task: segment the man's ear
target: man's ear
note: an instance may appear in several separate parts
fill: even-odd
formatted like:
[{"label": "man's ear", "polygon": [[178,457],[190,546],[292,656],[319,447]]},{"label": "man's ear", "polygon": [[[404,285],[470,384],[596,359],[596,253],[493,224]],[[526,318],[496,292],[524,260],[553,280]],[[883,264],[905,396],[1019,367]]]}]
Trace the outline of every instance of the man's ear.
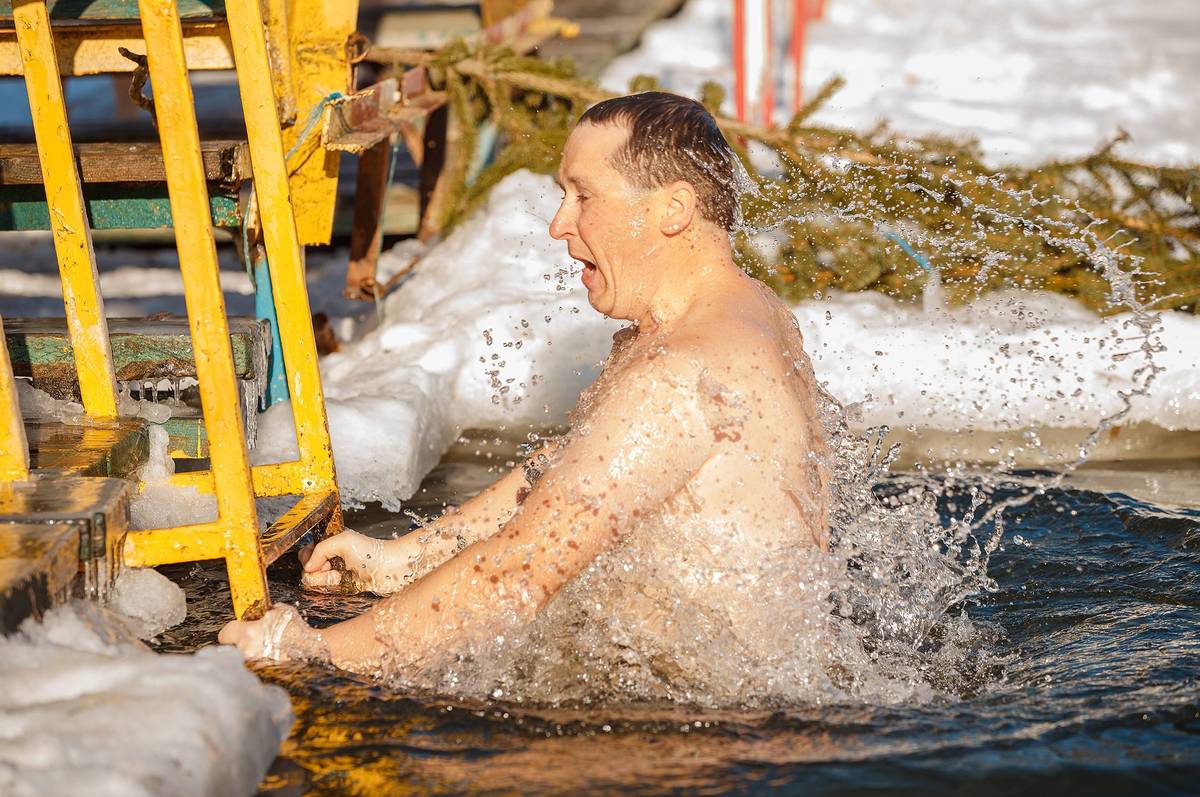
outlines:
[{"label": "man's ear", "polygon": [[697,199],[694,187],[686,181],[677,181],[663,188],[665,195],[665,205],[660,224],[660,230],[664,235],[671,237],[677,235],[685,230],[693,223],[697,210]]}]

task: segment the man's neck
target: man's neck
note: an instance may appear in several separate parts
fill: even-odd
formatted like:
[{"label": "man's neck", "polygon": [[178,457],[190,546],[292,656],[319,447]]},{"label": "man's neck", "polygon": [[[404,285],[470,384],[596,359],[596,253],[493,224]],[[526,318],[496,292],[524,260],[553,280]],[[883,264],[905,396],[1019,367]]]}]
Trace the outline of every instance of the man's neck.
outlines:
[{"label": "man's neck", "polygon": [[733,259],[732,252],[726,234],[703,230],[683,240],[675,239],[661,261],[661,279],[655,294],[648,300],[646,312],[637,321],[639,332],[653,333],[674,327],[702,298],[723,292],[730,281],[741,274]]}]

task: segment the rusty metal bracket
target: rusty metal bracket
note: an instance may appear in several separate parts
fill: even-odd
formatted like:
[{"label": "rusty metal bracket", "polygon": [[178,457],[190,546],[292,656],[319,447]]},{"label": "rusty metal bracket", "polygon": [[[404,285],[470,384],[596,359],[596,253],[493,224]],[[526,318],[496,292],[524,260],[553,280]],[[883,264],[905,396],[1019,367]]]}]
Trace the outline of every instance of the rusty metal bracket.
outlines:
[{"label": "rusty metal bracket", "polygon": [[405,71],[398,79],[390,78],[354,95],[350,101],[331,110],[325,133],[327,147],[360,152],[349,262],[344,294],[347,298],[377,302],[386,292],[388,286],[380,286],[375,275],[383,234],[383,220],[398,141],[402,140],[419,168],[424,163],[426,124],[430,114],[446,103],[446,93],[432,90],[428,71],[423,66]]},{"label": "rusty metal bracket", "polygon": [[396,79],[390,78],[350,95],[329,108],[322,133],[322,145],[328,150],[362,153],[397,132],[397,125],[388,117],[388,111],[400,101],[399,85]]}]

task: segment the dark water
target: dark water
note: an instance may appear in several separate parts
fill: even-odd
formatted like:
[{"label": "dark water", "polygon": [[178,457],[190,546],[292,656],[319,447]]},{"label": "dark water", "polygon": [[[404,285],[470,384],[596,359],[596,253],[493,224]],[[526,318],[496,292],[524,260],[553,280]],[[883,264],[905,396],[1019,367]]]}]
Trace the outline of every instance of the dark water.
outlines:
[{"label": "dark water", "polygon": [[[370,681],[311,665],[262,666],[258,674],[290,692],[298,720],[261,791],[271,795],[382,795],[423,793],[934,794],[1200,794],[1200,509],[1161,506],[1116,492],[1060,488],[1007,513],[1008,531],[989,568],[999,588],[952,610],[965,611],[987,639],[977,667],[922,674],[952,696],[899,705],[795,705],[771,712],[710,711],[673,706],[540,710],[501,704],[465,705],[399,694]],[[227,595],[220,568],[194,567],[173,572],[189,591],[189,621],[160,640],[164,650],[191,649],[211,641],[227,617]],[[460,449],[429,478],[413,509],[430,513],[445,500],[460,501],[493,478],[487,467],[505,456]],[[359,613],[371,600],[304,594],[294,587],[299,571],[289,560],[272,568],[274,598],[297,603],[316,626]],[[382,534],[409,527],[411,520],[363,511],[349,521]],[[1026,474],[992,496],[994,502],[1038,484],[1040,474]],[[941,499],[945,517],[957,516],[967,483]],[[900,489],[911,477],[900,475],[879,486],[882,491]]]}]

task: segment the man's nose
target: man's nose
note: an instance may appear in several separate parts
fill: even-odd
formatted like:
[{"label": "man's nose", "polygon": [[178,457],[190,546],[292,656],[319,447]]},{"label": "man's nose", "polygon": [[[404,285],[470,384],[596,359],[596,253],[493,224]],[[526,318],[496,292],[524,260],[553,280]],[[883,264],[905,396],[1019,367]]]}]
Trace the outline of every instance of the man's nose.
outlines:
[{"label": "man's nose", "polygon": [[568,214],[565,210],[565,202],[558,210],[552,219],[550,224],[549,231],[550,236],[556,240],[565,240],[573,231],[574,226],[573,220],[568,218]]}]

